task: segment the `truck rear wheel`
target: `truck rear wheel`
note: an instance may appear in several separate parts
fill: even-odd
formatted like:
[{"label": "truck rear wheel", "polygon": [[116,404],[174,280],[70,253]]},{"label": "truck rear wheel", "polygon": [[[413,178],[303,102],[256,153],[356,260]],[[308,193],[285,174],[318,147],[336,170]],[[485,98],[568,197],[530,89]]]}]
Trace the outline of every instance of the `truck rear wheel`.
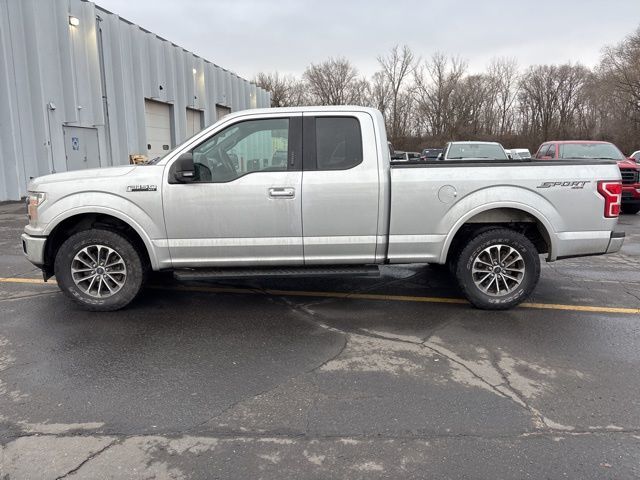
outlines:
[{"label": "truck rear wheel", "polygon": [[75,233],[62,244],[56,255],[54,269],[58,285],[67,296],[86,309],[92,311],[113,311],[124,307],[132,301],[140,291],[145,279],[146,266],[136,248],[127,238],[110,230],[92,229]]},{"label": "truck rear wheel", "polygon": [[496,228],[482,233],[472,238],[461,251],[458,258],[455,272],[459,285],[467,299],[477,308],[491,310],[504,310],[516,306],[529,296],[537,284],[540,274],[540,261],[538,252],[532,242],[525,236],[510,229]]}]

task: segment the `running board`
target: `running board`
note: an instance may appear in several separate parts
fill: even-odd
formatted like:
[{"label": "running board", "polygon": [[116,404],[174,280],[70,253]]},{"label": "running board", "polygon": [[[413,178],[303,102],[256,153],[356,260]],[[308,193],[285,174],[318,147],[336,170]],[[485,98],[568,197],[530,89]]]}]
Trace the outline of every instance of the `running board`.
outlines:
[{"label": "running board", "polygon": [[245,268],[214,268],[192,269],[183,269],[174,271],[174,277],[180,281],[218,280],[256,278],[288,278],[338,276],[380,276],[378,265],[371,265],[361,266],[357,266],[317,266],[285,267]]}]

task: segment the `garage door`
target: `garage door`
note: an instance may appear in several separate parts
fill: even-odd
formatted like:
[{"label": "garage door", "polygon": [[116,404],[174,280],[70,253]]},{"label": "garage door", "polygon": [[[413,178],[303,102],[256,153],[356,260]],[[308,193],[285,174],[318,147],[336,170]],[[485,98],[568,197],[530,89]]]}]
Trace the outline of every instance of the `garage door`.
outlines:
[{"label": "garage door", "polygon": [[149,159],[162,156],[170,149],[172,144],[171,125],[171,105],[150,100],[145,100],[145,117],[147,150],[147,154]]},{"label": "garage door", "polygon": [[189,138],[197,133],[202,130],[203,126],[203,111],[187,108],[186,111],[187,126],[186,131],[186,135],[185,139]]}]

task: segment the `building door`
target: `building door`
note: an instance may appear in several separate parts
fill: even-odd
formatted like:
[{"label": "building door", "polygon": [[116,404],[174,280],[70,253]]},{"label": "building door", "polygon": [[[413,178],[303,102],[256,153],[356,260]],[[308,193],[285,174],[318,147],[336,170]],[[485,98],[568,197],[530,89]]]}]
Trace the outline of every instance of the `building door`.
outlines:
[{"label": "building door", "polygon": [[231,113],[231,109],[228,107],[223,106],[218,104],[216,104],[216,121],[220,120],[221,119],[225,116]]},{"label": "building door", "polygon": [[145,99],[145,121],[147,148],[147,157],[151,159],[165,155],[170,149],[172,144],[171,119],[171,105],[164,103],[151,100]]},{"label": "building door", "polygon": [[186,111],[186,118],[187,122],[186,129],[186,135],[185,139],[191,137],[202,130],[203,126],[203,112],[195,109],[187,108]]},{"label": "building door", "polygon": [[67,171],[91,168],[98,168],[100,165],[97,129],[71,126],[63,126]]}]

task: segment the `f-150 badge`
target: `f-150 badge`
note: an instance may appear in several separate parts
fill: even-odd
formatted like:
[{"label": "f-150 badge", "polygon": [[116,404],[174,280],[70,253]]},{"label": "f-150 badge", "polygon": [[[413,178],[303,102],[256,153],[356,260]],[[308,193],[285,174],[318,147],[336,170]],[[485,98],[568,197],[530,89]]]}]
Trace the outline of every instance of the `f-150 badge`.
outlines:
[{"label": "f-150 badge", "polygon": [[554,182],[550,181],[551,182],[543,182],[535,188],[544,188],[563,187],[567,187],[573,189],[583,189],[587,183],[592,183],[589,181],[558,181]]},{"label": "f-150 badge", "polygon": [[127,192],[132,192],[151,191],[156,191],[158,186],[154,185],[129,185],[131,186],[127,186]]}]

